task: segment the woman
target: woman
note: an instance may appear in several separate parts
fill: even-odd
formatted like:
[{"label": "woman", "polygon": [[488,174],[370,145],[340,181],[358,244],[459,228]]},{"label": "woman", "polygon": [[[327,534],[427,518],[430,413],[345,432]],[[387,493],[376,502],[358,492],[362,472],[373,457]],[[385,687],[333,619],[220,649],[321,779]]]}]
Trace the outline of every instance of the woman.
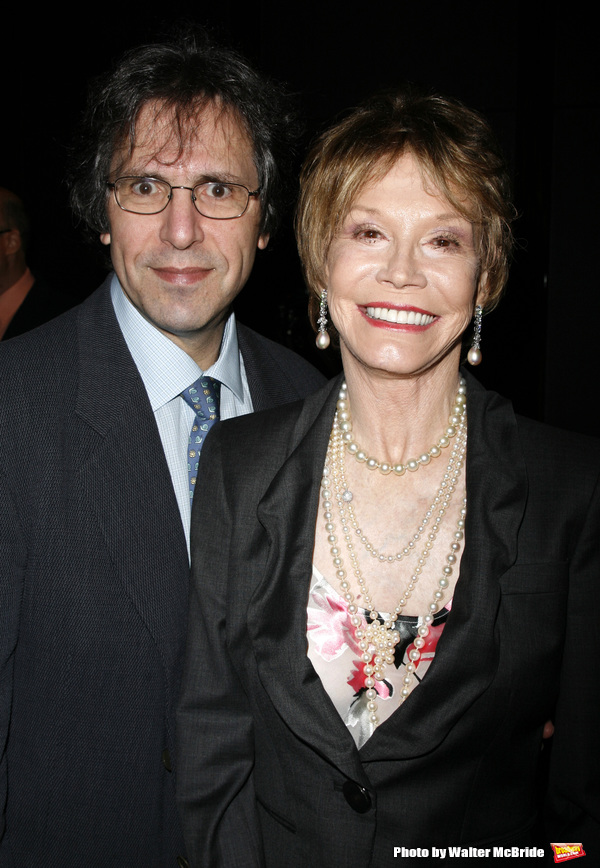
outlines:
[{"label": "woman", "polygon": [[[600,646],[589,617],[598,580],[598,444],[514,416],[511,405],[459,370],[463,339],[474,319],[469,360],[480,362],[481,312],[496,305],[506,278],[511,218],[505,169],[487,125],[480,117],[452,100],[405,91],[371,100],[320,138],[304,166],[297,227],[300,252],[319,325],[318,346],[328,345],[328,328],[339,337],[344,375],[302,403],[217,426],[201,457],[215,500],[195,506],[189,648],[180,718],[178,785],[192,866],[338,866],[342,868],[437,863],[442,854],[491,860],[506,854],[543,862],[552,841],[581,840],[587,854],[598,852],[598,692],[591,674]],[[548,787],[548,832],[537,838],[538,767],[543,726],[552,717],[556,727]]]}]

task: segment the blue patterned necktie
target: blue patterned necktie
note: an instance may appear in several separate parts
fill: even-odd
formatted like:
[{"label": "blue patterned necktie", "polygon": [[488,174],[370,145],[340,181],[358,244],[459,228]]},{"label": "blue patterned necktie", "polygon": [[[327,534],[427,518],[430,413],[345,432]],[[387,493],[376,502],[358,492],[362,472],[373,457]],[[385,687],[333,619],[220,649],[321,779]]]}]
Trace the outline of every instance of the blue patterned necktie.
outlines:
[{"label": "blue patterned necktie", "polygon": [[220,382],[210,377],[202,376],[181,394],[183,398],[196,414],[190,433],[188,452],[188,472],[190,495],[191,500],[193,497],[197,474],[200,452],[206,435],[214,423],[219,417],[219,404]]}]

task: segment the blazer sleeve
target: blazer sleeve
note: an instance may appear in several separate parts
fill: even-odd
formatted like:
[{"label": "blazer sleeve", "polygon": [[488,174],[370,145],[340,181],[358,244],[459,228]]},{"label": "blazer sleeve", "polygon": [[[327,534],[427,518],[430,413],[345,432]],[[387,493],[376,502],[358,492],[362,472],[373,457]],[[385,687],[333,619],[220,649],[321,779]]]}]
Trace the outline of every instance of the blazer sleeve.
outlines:
[{"label": "blazer sleeve", "polygon": [[253,789],[253,724],[244,691],[228,655],[226,610],[228,565],[233,517],[227,501],[219,439],[211,432],[203,448],[203,491],[211,492],[210,498],[200,499],[194,505],[192,524],[192,576],[190,590],[188,640],[182,691],[178,715],[177,754],[177,793],[188,857],[192,868],[258,868],[264,863]]},{"label": "blazer sleeve", "polygon": [[586,519],[571,561],[567,619],[559,698],[554,719],[555,729],[551,751],[548,796],[548,832],[551,841],[581,842],[592,864],[600,864],[600,751],[598,747],[598,735],[600,731],[600,691],[598,673],[600,662],[600,611],[598,593],[600,582],[600,484],[597,480],[593,496],[588,506]]},{"label": "blazer sleeve", "polygon": [[12,701],[13,679],[13,662],[17,638],[26,559],[26,549],[20,524],[9,489],[3,474],[0,469],[0,842],[5,831],[5,810],[7,790],[6,749]]}]

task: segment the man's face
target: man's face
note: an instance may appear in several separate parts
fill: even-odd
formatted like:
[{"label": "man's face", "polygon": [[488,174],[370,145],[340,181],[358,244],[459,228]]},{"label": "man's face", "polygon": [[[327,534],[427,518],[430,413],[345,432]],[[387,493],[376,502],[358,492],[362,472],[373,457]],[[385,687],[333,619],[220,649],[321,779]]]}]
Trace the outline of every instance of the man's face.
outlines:
[{"label": "man's face", "polygon": [[[120,210],[111,191],[107,205],[110,231],[100,236],[103,243],[111,246],[111,257],[115,271],[128,298],[147,320],[185,350],[205,369],[217,359],[223,326],[233,301],[248,279],[257,249],[266,247],[268,236],[260,234],[260,203],[252,196],[242,217],[226,220],[216,220],[201,215],[193,205],[190,190],[174,190],[167,208],[159,214],[134,214]],[[149,103],[141,111],[136,128],[135,146],[132,153],[120,152],[114,156],[110,181],[123,176],[144,176],[164,179],[173,186],[182,185],[190,187],[205,181],[225,181],[242,184],[252,191],[258,187],[258,174],[254,163],[252,145],[240,121],[232,114],[210,104],[193,123],[196,127],[182,150],[173,131],[174,116],[168,111],[157,113],[157,104]]]}]

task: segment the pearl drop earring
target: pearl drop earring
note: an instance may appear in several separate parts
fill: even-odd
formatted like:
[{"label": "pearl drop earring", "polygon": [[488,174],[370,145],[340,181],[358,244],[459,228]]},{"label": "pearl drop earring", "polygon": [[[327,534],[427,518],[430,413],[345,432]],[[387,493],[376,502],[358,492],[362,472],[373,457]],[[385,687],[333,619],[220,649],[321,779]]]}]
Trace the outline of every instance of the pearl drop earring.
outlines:
[{"label": "pearl drop earring", "polygon": [[327,330],[327,290],[325,289],[322,291],[319,308],[319,316],[317,323],[319,330],[316,339],[316,345],[319,349],[324,350],[328,348],[330,344],[330,337]]},{"label": "pearl drop earring", "polygon": [[482,355],[480,347],[481,337],[482,314],[483,310],[482,306],[478,304],[475,308],[474,317],[474,328],[472,345],[468,352],[467,357],[468,362],[473,366],[476,366],[480,364],[482,360]]}]

